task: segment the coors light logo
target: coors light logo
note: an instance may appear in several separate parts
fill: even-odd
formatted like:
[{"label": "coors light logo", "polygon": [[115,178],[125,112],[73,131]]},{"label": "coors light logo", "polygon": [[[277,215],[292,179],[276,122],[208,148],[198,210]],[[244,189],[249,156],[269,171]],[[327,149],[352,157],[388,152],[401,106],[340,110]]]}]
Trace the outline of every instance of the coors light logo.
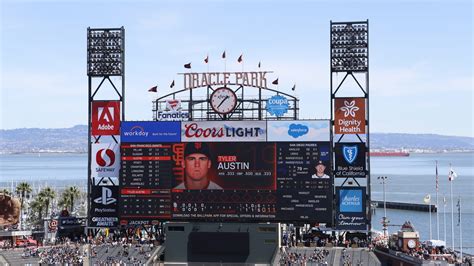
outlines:
[{"label": "coors light logo", "polygon": [[242,123],[243,122],[235,122],[230,122],[192,122],[182,123],[182,140],[185,141],[258,141],[265,141],[266,137],[266,129],[265,124],[258,121]]},{"label": "coors light logo", "polygon": [[120,101],[96,101],[92,103],[92,135],[118,135],[120,132]]}]

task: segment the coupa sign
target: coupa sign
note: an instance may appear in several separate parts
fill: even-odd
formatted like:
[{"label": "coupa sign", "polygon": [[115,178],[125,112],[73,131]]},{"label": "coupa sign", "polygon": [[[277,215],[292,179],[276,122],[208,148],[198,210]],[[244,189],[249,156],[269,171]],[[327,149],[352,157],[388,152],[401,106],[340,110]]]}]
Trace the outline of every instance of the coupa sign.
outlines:
[{"label": "coupa sign", "polygon": [[190,117],[188,112],[182,110],[181,104],[180,100],[173,99],[171,100],[166,100],[166,102],[165,109],[161,110],[158,111],[157,116],[157,120],[160,121],[177,121],[188,120]]},{"label": "coupa sign", "polygon": [[238,141],[247,142],[251,141],[260,142],[266,142],[266,121],[247,121],[243,122],[239,121],[203,121],[201,122],[181,122],[181,140],[184,142],[234,142]]},{"label": "coupa sign", "polygon": [[276,95],[274,96],[273,96],[267,100],[266,110],[272,115],[279,117],[283,116],[288,111],[289,107],[288,99],[280,95]]}]

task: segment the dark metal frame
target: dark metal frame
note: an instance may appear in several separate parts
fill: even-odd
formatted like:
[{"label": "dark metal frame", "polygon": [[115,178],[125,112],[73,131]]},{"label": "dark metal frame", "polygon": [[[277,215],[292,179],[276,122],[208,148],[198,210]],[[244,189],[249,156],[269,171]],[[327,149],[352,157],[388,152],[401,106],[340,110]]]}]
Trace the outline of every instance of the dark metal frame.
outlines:
[{"label": "dark metal frame", "polygon": [[[363,96],[354,96],[354,98],[364,98],[366,103],[366,131],[365,135],[366,139],[366,162],[367,166],[366,187],[366,211],[368,226],[368,234],[370,233],[371,227],[371,195],[370,162],[369,106],[369,34],[369,25],[368,20],[364,21],[344,22],[330,22],[330,64],[331,118],[332,130],[334,127],[334,107],[337,94],[348,77],[352,77],[363,94]],[[341,82],[335,88],[333,80],[333,76],[342,72],[345,74]],[[346,134],[341,134],[337,140],[334,139],[334,131],[331,131],[331,137],[332,149],[334,150],[335,144],[340,142]],[[353,73],[359,73],[365,75],[365,88],[361,84]],[[340,187],[344,187],[347,181],[351,179],[360,187],[361,187],[356,178],[352,178],[346,178]],[[356,136],[361,143],[364,143],[358,133]],[[335,173],[335,162],[332,169]]]},{"label": "dark metal frame", "polygon": [[[191,89],[184,89],[176,91],[160,97],[153,101],[153,120],[157,121],[158,112],[164,109],[167,100],[174,99],[179,95],[181,100],[182,110],[190,113],[189,121],[210,120],[240,120],[298,120],[299,112],[299,99],[292,95],[276,90],[265,87],[260,87],[244,86],[240,84],[231,83],[226,86],[233,90],[236,94],[238,98],[236,108],[228,114],[223,115],[218,113],[213,110],[210,104],[209,97],[213,91],[223,86],[221,85],[200,87]],[[273,95],[281,95],[288,98],[289,106],[288,112],[282,116],[278,117],[269,115],[266,111],[266,99],[261,95],[266,92]],[[206,99],[196,99],[192,91],[205,89]],[[248,94],[248,90],[258,91],[258,97],[254,97]]]},{"label": "dark metal frame", "polygon": [[[87,192],[89,196],[87,204],[88,216],[87,224],[89,226],[91,200],[90,195],[92,183],[91,161],[92,157],[91,151],[92,143],[99,143],[102,136],[92,136],[91,132],[92,118],[92,104],[95,100],[96,95],[107,80],[110,83],[116,93],[121,104],[121,121],[125,119],[125,32],[124,27],[118,28],[87,28],[87,64],[88,86],[88,177],[88,181]],[[116,86],[109,76],[116,76],[121,78],[120,86]],[[102,79],[97,87],[93,88],[92,83],[94,79]],[[114,141],[118,143],[116,136],[111,136]],[[95,234],[99,230],[91,230]],[[113,101],[118,99],[109,99]],[[92,228],[86,227],[87,230]]]}]

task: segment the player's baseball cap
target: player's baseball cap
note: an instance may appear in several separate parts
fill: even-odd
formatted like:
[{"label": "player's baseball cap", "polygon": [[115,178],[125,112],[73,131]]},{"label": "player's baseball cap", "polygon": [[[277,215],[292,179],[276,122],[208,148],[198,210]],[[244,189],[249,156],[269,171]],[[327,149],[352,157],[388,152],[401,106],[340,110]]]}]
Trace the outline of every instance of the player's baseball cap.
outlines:
[{"label": "player's baseball cap", "polygon": [[316,165],[321,165],[325,166],[325,164],[320,160],[319,160]]},{"label": "player's baseball cap", "polygon": [[197,153],[206,155],[207,157],[211,158],[211,156],[208,144],[206,143],[199,142],[196,142],[192,143],[187,143],[185,148],[184,155],[186,157],[189,155]]}]

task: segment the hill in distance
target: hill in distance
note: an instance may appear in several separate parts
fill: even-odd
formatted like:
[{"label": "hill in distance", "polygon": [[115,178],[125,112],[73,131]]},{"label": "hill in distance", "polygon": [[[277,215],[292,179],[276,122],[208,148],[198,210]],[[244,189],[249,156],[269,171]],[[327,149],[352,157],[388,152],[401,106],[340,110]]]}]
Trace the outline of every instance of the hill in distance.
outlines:
[{"label": "hill in distance", "polygon": [[[34,128],[27,128],[4,130],[0,130],[0,153],[6,154],[15,153],[63,152],[82,153],[87,152],[88,130],[86,125],[79,125],[69,128],[46,129]],[[371,133],[370,140],[371,150],[403,150],[413,152],[432,152],[455,151],[474,151],[474,137],[465,137],[447,136],[432,134],[415,134],[393,133]]]}]

